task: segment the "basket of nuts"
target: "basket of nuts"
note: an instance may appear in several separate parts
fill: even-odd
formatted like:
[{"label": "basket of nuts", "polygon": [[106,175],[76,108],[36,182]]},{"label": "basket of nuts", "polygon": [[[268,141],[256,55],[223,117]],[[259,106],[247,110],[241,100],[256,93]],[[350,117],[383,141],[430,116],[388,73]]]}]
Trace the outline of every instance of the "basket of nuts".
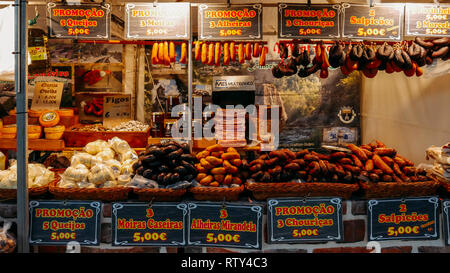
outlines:
[{"label": "basket of nuts", "polygon": [[9,228],[10,228],[11,224],[10,222],[5,222],[3,228],[0,229],[0,253],[11,253],[15,250],[16,246],[16,240],[10,232],[8,232]]}]

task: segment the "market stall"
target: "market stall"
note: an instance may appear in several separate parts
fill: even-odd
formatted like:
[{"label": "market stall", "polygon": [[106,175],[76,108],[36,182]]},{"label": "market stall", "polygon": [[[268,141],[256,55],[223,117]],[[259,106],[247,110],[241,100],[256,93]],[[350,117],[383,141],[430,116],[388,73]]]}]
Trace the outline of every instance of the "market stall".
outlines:
[{"label": "market stall", "polygon": [[[21,28],[29,44],[20,50],[21,66],[27,67],[24,55],[29,56],[28,73],[15,69],[16,80],[1,82],[5,99],[1,106],[2,121],[0,143],[5,163],[0,165],[0,207],[17,205],[17,215],[0,214],[0,220],[16,219],[11,232],[17,237],[18,252],[63,252],[70,241],[81,247],[81,252],[124,251],[143,246],[143,251],[259,252],[367,252],[366,244],[377,242],[383,251],[426,252],[431,247],[437,247],[436,251],[450,251],[448,219],[450,172],[448,109],[450,69],[449,5],[437,3],[299,3],[294,1],[251,3],[232,3],[228,1],[213,3],[165,2],[110,2],[68,4],[56,2],[27,4],[28,30]],[[5,236],[8,251],[17,245],[10,235]],[[16,88],[15,102],[6,96],[11,86]]]}]

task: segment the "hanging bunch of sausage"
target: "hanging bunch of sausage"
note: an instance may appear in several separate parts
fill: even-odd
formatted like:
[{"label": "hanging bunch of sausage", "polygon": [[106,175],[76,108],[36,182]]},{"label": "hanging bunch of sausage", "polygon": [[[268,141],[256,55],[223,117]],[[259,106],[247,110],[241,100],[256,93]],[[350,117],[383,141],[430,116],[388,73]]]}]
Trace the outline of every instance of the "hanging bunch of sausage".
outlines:
[{"label": "hanging bunch of sausage", "polygon": [[[241,42],[237,43],[232,41],[230,42],[214,42],[196,41],[194,44],[194,59],[197,61],[201,61],[202,64],[219,66],[221,65],[228,65],[232,62],[237,62],[242,64],[246,61],[252,60],[252,58],[259,58],[259,65],[261,66],[265,65],[266,57],[266,48],[258,42],[250,43],[252,42]],[[223,55],[223,62],[222,59],[222,53]]]},{"label": "hanging bunch of sausage", "polygon": [[[176,59],[175,54],[175,42],[171,41],[166,41],[162,42],[155,42],[152,47],[151,61],[152,65],[162,65],[169,66],[175,63]],[[187,45],[184,41],[181,45],[180,63],[185,64],[187,63]]]},{"label": "hanging bunch of sausage", "polygon": [[330,49],[328,55],[322,42],[318,42],[314,49],[315,55],[311,60],[309,49],[300,50],[299,42],[294,39],[290,58],[289,56],[289,50],[285,43],[280,43],[279,46],[281,62],[272,69],[273,77],[279,78],[296,74],[300,77],[306,77],[320,70],[320,78],[328,78],[328,67],[339,68],[345,76],[356,70],[361,71],[363,75],[369,78],[375,77],[379,71],[384,71],[389,74],[396,72],[403,72],[407,77],[423,75],[422,66],[433,64],[433,59],[441,58],[444,62],[450,58],[450,38],[439,38],[431,40],[423,40],[418,37],[413,41],[409,42],[405,41],[391,45],[387,43],[377,47],[374,43],[366,44],[361,42],[354,44],[349,44],[345,45],[343,41],[337,41]]}]

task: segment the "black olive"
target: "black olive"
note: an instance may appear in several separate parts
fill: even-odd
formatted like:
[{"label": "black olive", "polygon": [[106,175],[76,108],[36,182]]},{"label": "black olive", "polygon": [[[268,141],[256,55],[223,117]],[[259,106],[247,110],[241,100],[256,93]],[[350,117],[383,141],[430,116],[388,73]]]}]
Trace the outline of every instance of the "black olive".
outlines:
[{"label": "black olive", "polygon": [[142,166],[140,167],[136,170],[136,172],[137,174],[142,176],[145,170],[146,169]]},{"label": "black olive", "polygon": [[152,173],[151,169],[146,169],[143,173],[143,175],[142,175],[144,178],[151,179],[152,175]]},{"label": "black olive", "polygon": [[186,168],[183,167],[183,166],[179,166],[175,168],[174,169],[173,171],[181,175],[183,175],[187,174],[187,172]]},{"label": "black olive", "polygon": [[169,168],[167,165],[162,165],[157,168],[159,172],[169,172],[170,169]]}]

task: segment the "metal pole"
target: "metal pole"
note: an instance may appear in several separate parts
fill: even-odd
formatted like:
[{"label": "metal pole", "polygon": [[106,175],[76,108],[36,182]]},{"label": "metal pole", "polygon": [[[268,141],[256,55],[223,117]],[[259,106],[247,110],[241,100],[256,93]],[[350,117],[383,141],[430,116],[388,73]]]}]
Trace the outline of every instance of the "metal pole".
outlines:
[{"label": "metal pole", "polygon": [[192,104],[192,76],[193,72],[192,51],[192,25],[191,21],[192,15],[191,6],[189,9],[190,16],[189,14],[189,31],[188,52],[188,105],[189,109],[188,114],[188,127],[189,139],[188,143],[191,150],[192,151],[193,146],[192,125],[192,109],[193,111]]},{"label": "metal pole", "polygon": [[28,122],[27,107],[27,43],[27,25],[26,0],[15,0],[15,52],[16,50],[15,73],[16,109],[17,115],[17,219],[18,253],[29,253],[28,234],[29,226],[28,203],[28,189],[27,185],[28,177],[27,150],[28,146],[27,139],[27,126]]}]

